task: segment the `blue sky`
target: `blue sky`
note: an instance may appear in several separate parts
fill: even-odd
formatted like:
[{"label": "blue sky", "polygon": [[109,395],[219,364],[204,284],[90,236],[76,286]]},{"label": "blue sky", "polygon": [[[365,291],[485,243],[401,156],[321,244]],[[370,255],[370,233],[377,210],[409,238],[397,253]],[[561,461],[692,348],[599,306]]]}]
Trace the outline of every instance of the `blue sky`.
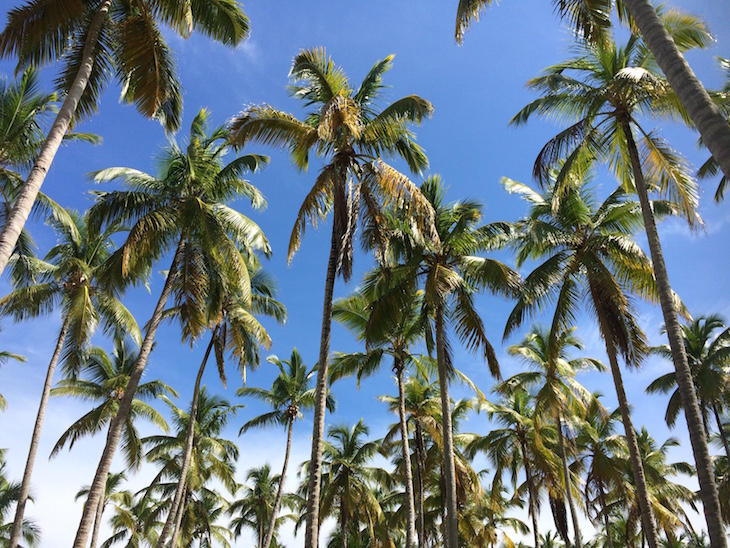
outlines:
[{"label": "blue sky", "polygon": [[[484,204],[485,221],[515,221],[526,211],[520,198],[508,195],[498,183],[503,175],[529,184],[533,160],[544,143],[558,131],[555,123],[537,119],[518,129],[507,125],[511,117],[534,97],[523,85],[546,67],[570,56],[571,35],[556,19],[547,0],[508,1],[489,10],[468,33],[462,47],[453,40],[455,2],[405,0],[401,2],[299,1],[244,3],[252,28],[251,39],[234,51],[195,35],[185,41],[166,33],[177,60],[185,93],[184,121],[178,138],[182,141],[197,110],[210,108],[214,125],[221,124],[248,105],[264,103],[300,115],[302,106],[287,94],[287,76],[293,56],[301,49],[323,45],[356,85],[375,62],[394,52],[394,68],[385,76],[387,102],[414,93],[434,103],[434,115],[415,131],[430,160],[429,174],[440,174],[448,186],[448,199],[476,198]],[[235,203],[262,226],[275,252],[265,266],[276,278],[290,317],[285,327],[267,323],[274,342],[272,352],[285,359],[296,345],[309,365],[316,362],[321,324],[321,304],[329,240],[329,222],[308,230],[291,266],[286,265],[286,248],[295,216],[319,169],[315,161],[307,173],[298,173],[284,153],[254,145],[246,151],[271,155],[271,166],[249,179],[268,197],[268,209],[254,213],[244,201]],[[155,155],[167,139],[158,123],[143,120],[133,108],[118,103],[119,87],[111,85],[103,98],[98,115],[78,128],[103,136],[103,145],[71,144],[61,148],[42,190],[65,206],[83,210],[91,204],[87,172],[120,165],[155,173]],[[717,181],[702,183],[701,211],[707,230],[695,236],[676,220],[660,226],[671,282],[694,315],[718,313],[730,319],[730,296],[727,292],[730,219],[728,204],[715,205],[712,200]],[[29,510],[43,528],[45,547],[71,543],[82,507],[72,499],[79,486],[91,480],[100,451],[101,439],[79,442],[73,451],[48,462],[46,456],[62,431],[85,411],[83,403],[52,399],[34,476],[35,503]],[[0,388],[10,407],[0,418],[0,447],[8,447],[8,473],[20,478],[44,375],[60,321],[54,316],[18,325],[3,321],[0,348],[27,355],[26,365],[7,364],[0,368]],[[388,368],[356,389],[354,381],[343,380],[333,388],[340,405],[328,422],[353,424],[363,416],[377,438],[394,419],[374,397],[395,391]],[[186,405],[207,339],[191,347],[180,345],[175,326],[161,328],[145,377],[163,379],[181,392],[180,406]],[[713,48],[686,56],[708,89],[723,83],[713,56],[730,57],[730,4],[714,0],[671,1],[704,17],[718,40]],[[652,359],[641,371],[624,374],[637,427],[645,424],[660,443],[670,434],[663,423],[665,398],[643,395],[645,386],[670,366]],[[269,460],[274,470],[280,469],[285,439],[283,431],[253,432],[240,439],[239,481],[247,469]],[[505,356],[505,347],[518,341],[524,330],[503,344],[499,343],[511,302],[484,295],[477,302],[489,334],[498,351],[504,377],[516,372],[520,365]],[[162,275],[154,274],[150,293],[140,290],[129,293],[127,302],[141,325],[147,321],[162,286]],[[707,155],[696,149],[694,134],[684,129],[663,125],[660,132],[697,167]],[[485,365],[456,346],[455,364],[488,393],[492,383]],[[581,318],[578,333],[586,345],[586,353],[603,359],[603,346],[591,317]],[[661,312],[658,308],[640,305],[641,323],[653,343],[660,343]],[[293,464],[309,458],[310,416],[296,427]],[[603,391],[607,405],[615,405],[609,374],[586,374],[579,379],[591,389]],[[346,296],[373,262],[371,256],[357,255],[352,284],[336,283],[335,296]],[[337,325],[333,326],[332,351],[353,351],[358,347],[350,335]],[[229,388],[224,392],[212,367],[203,379],[207,386],[234,401],[235,373],[229,370]],[[248,377],[251,385],[269,387],[275,369],[266,363]],[[672,433],[684,444],[671,455],[678,460],[691,460],[682,421]],[[32,226],[42,255],[55,240],[46,226]],[[228,434],[235,439],[240,424],[263,409],[249,402]],[[472,415],[465,430],[486,431],[485,418]],[[132,479],[140,487],[151,478],[149,469]],[[12,63],[2,61],[0,74],[12,75]],[[167,269],[170,258],[159,263],[157,270]],[[605,190],[616,184],[604,177]],[[3,12],[22,2],[11,0]],[[44,72],[50,88],[52,71]],[[468,396],[457,388],[454,397]],[[236,545],[248,545],[244,535]]]}]

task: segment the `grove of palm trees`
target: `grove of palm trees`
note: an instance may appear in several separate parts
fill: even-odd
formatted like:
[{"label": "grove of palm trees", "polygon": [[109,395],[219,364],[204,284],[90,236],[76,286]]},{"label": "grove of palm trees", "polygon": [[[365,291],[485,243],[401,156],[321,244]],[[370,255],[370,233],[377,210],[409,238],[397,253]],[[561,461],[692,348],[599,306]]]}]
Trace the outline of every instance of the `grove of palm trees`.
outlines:
[{"label": "grove of palm trees", "polygon": [[730,8],[712,0],[562,0],[347,3],[343,2],[243,3],[236,0],[7,0],[0,23],[0,547],[513,548],[727,548],[730,537],[730,301],[727,283],[729,209],[724,197],[730,168]]}]

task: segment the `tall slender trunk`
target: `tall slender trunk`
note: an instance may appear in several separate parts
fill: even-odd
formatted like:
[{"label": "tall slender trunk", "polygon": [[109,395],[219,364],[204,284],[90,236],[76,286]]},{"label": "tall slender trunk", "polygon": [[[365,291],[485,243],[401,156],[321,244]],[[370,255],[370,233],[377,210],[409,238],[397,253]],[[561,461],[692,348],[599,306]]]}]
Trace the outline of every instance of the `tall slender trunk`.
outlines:
[{"label": "tall slender trunk", "polygon": [[603,487],[600,483],[598,486],[599,490],[599,502],[601,506],[601,511],[603,515],[604,521],[604,525],[606,529],[606,548],[614,548],[612,536],[611,537],[610,520],[608,514],[606,501]]},{"label": "tall slender trunk", "polygon": [[290,454],[294,421],[296,415],[294,415],[289,417],[285,457],[277,493],[272,511],[272,517],[267,529],[263,544],[263,548],[269,548],[273,538],[284,489],[284,482],[288,466]]},{"label": "tall slender trunk", "polygon": [[528,496],[529,512],[532,520],[534,541],[535,548],[540,548],[540,544],[537,514],[537,501],[531,467],[528,458],[528,453],[525,441],[521,438],[520,444],[528,489]]},{"label": "tall slender trunk", "polygon": [[133,368],[117,412],[110,424],[106,442],[99,464],[92,482],[74,543],[74,548],[85,548],[94,514],[95,509],[105,490],[106,479],[123,429],[129,415],[133,399],[153,345],[156,331],[162,318],[162,313],[166,302],[172,289],[172,281],[176,272],[184,241],[182,237],[179,242],[159,299],[151,318],[138,356]]},{"label": "tall slender trunk", "polygon": [[702,136],[703,141],[717,161],[725,175],[730,177],[730,126],[719,111],[679,50],[659,18],[655,9],[650,0],[626,0],[626,4],[646,43],[676,94]]},{"label": "tall slender trunk", "polygon": [[624,120],[621,125],[627,141],[637,193],[640,203],[653,265],[659,297],[676,373],[676,380],[680,393],[694,456],[700,489],[700,493],[712,548],[727,548],[724,526],[707,442],[703,428],[701,415],[684,346],[680,327],[654,217],[641,167],[639,155],[628,120]]},{"label": "tall slender trunk", "polygon": [[[623,423],[629,452],[632,472],[635,481],[639,508],[642,525],[642,529],[646,534],[647,541],[651,548],[657,548],[658,542],[658,533],[656,527],[653,510],[649,498],[644,469],[640,454],[636,433],[630,414],[630,407],[626,395],[618,362],[613,335],[600,311],[598,315],[599,328],[604,339],[605,344]],[[593,292],[592,296],[594,300],[600,297]]]},{"label": "tall slender trunk", "polygon": [[84,46],[78,72],[52,125],[27,180],[23,185],[13,205],[0,234],[0,275],[4,271],[13,250],[57,151],[70,124],[80,100],[87,86],[95,60],[95,49],[104,21],[107,16],[112,0],[104,0],[99,7],[90,26]]},{"label": "tall slender trunk", "polygon": [[444,548],[458,548],[458,524],[455,467],[451,410],[448,386],[448,375],[446,367],[445,337],[444,328],[444,305],[440,302],[435,311],[435,324],[438,374],[439,378],[442,416],[443,450],[444,480],[446,493],[445,502],[446,514]]},{"label": "tall slender trunk", "polygon": [[407,516],[406,531],[406,548],[415,548],[416,544],[415,510],[413,486],[413,476],[411,464],[411,457],[408,432],[403,379],[404,367],[402,360],[398,359],[395,365],[399,395],[399,417],[401,436],[401,447],[403,458],[405,476],[404,480],[405,488]]},{"label": "tall slender trunk", "polygon": [[89,548],[96,548],[103,515],[105,503],[103,497],[99,502],[94,522],[90,546]]},{"label": "tall slender trunk", "polygon": [[333,293],[336,274],[338,245],[337,236],[333,227],[330,251],[325,285],[321,337],[316,386],[314,414],[313,422],[312,449],[309,470],[305,543],[305,548],[318,548],[320,491],[321,485],[322,463],[322,446],[326,407],[328,364],[331,326]]},{"label": "tall slender trunk", "polygon": [[424,486],[424,480],[423,476],[425,468],[425,451],[423,435],[420,424],[416,421],[415,434],[417,473],[417,481],[416,485],[417,491],[417,524],[419,548],[425,548],[426,541],[425,536],[424,497],[425,499]]},{"label": "tall slender trunk", "polygon": [[11,548],[16,548],[18,544],[22,530],[25,506],[28,498],[33,467],[37,452],[41,433],[55,369],[61,354],[71,319],[67,316],[62,325],[55,349],[49,364],[42,392],[37,415],[31,439],[30,446],[18,497],[15,516],[8,545]]},{"label": "tall slender trunk", "polygon": [[558,412],[557,421],[557,425],[558,439],[564,478],[564,484],[566,496],[571,513],[571,517],[573,525],[575,538],[574,542],[576,548],[582,548],[582,537],[578,520],[577,511],[572,493],[570,477],[570,472],[567,461],[567,454],[565,446],[562,425],[562,414]]},{"label": "tall slender trunk", "polygon": [[[181,526],[182,521],[185,511],[186,504],[181,502],[176,509],[174,525],[173,536],[170,543],[170,547],[173,548],[175,547],[175,543],[178,537]],[[183,496],[183,500],[187,501],[190,496],[190,491],[187,487],[187,483]]]},{"label": "tall slender trunk", "polygon": [[730,464],[730,445],[721,420],[719,411],[716,403],[713,401],[712,407],[716,422],[720,438],[723,444],[725,451],[728,463]]},{"label": "tall slender trunk", "polygon": [[342,548],[349,548],[348,520],[348,511],[344,498],[342,495],[340,505],[340,525],[342,541]]},{"label": "tall slender trunk", "polygon": [[[195,380],[185,444],[182,461],[182,465],[171,508],[156,544],[156,548],[163,547],[172,526],[185,489],[187,473],[189,468],[193,448],[195,425],[195,419],[197,412],[199,398],[200,386],[205,369],[217,334],[218,326],[216,326],[213,331],[211,338]],[[175,546],[176,536],[174,533],[171,539],[170,546]]]}]

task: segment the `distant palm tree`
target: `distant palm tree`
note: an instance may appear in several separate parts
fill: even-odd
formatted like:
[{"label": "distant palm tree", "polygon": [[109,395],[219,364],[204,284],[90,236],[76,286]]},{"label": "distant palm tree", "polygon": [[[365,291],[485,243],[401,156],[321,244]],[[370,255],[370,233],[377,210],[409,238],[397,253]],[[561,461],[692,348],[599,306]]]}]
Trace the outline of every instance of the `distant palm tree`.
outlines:
[{"label": "distant palm tree", "polygon": [[[721,420],[722,410],[730,392],[730,328],[726,328],[721,317],[716,315],[698,317],[682,327],[684,346],[692,376],[693,383],[702,415],[703,424],[706,436],[710,439],[711,431],[708,423],[710,412],[714,415],[717,432],[725,450],[726,457],[730,459],[730,445]],[[649,393],[671,393],[664,420],[670,428],[674,426],[679,412],[684,408],[677,384],[676,371],[660,376],[645,389]],[[651,350],[664,357],[671,360],[671,350],[667,344]],[[714,334],[719,329],[720,333]]]},{"label": "distant palm tree", "polygon": [[4,269],[62,140],[70,127],[81,118],[89,116],[95,112],[104,87],[113,76],[122,83],[122,100],[134,104],[145,117],[160,119],[171,132],[179,128],[182,106],[182,92],[172,55],[158,26],[160,22],[166,23],[181,36],[186,37],[196,30],[225,44],[235,46],[249,34],[248,20],[236,2],[219,2],[214,5],[202,0],[162,2],[143,0],[132,7],[120,0],[104,0],[90,4],[83,2],[66,3],[61,10],[57,4],[28,0],[8,12],[8,20],[0,36],[0,58],[18,56],[18,68],[34,65],[39,67],[59,60],[62,64],[59,85],[64,96],[64,101],[35,160],[35,164],[14,203],[13,209],[3,226],[0,236],[0,275]]},{"label": "distant palm tree", "polygon": [[[6,523],[5,521],[11,512],[12,506],[17,503],[20,490],[20,485],[9,480],[6,476],[5,449],[0,449],[0,545],[6,546],[9,540],[12,527],[12,522]],[[31,548],[39,544],[41,536],[40,530],[34,522],[24,518],[21,528],[21,536],[27,544],[28,548]]]},{"label": "distant palm tree", "polygon": [[419,173],[428,165],[425,153],[416,143],[408,124],[419,123],[433,112],[432,104],[415,95],[404,97],[378,110],[383,88],[382,77],[392,66],[392,55],[375,64],[357,89],[352,86],[342,69],[334,64],[322,47],[301,51],[294,59],[290,75],[293,81],[292,94],[311,108],[304,121],[267,105],[251,107],[232,121],[232,142],[240,146],[253,141],[289,148],[292,159],[300,170],[307,170],[310,150],[322,157],[325,164],[300,209],[289,241],[288,260],[292,259],[299,246],[308,221],[316,226],[331,210],[334,217],[323,304],[323,318],[319,357],[307,507],[305,548],[318,547],[319,509],[325,405],[327,387],[332,298],[336,275],[342,275],[347,282],[351,275],[355,232],[360,218],[379,235],[379,245],[386,245],[380,227],[383,223],[382,204],[404,201],[410,203],[412,213],[421,218],[430,217],[430,208],[409,179],[383,161],[381,157],[402,157],[413,173]]},{"label": "distant palm tree", "polygon": [[[294,422],[303,416],[302,410],[313,409],[315,392],[311,385],[316,373],[316,365],[308,370],[296,348],[293,348],[290,360],[281,360],[276,356],[268,356],[267,361],[277,366],[280,371],[269,390],[253,387],[244,387],[237,390],[237,396],[246,396],[258,399],[271,406],[273,410],[251,419],[240,428],[239,435],[255,427],[265,427],[273,425],[285,426],[287,430],[287,440],[284,461],[270,519],[261,542],[261,548],[270,548],[276,526],[283,493],[284,485],[290,454]],[[328,394],[327,406],[332,413],[335,407],[334,398]]]},{"label": "distant palm tree", "polygon": [[26,279],[8,295],[0,299],[0,314],[11,315],[18,321],[50,313],[60,303],[62,324],[46,374],[20,490],[10,545],[17,541],[22,521],[54,373],[59,360],[63,361],[67,375],[75,376],[83,362],[89,341],[100,321],[107,334],[119,330],[128,333],[138,343],[142,337],[134,318],[118,298],[119,286],[107,281],[105,271],[110,259],[113,246],[112,236],[120,229],[118,224],[112,224],[101,231],[84,217],[72,213],[55,217],[50,221],[57,234],[58,242],[47,254],[44,260],[34,259],[30,261],[35,276]]},{"label": "distant palm tree", "polygon": [[247,259],[257,251],[269,253],[269,245],[261,229],[246,216],[228,206],[227,202],[239,197],[248,197],[254,207],[263,206],[265,202],[259,191],[241,176],[247,171],[254,171],[269,160],[262,156],[246,155],[225,163],[227,131],[221,127],[208,132],[209,113],[203,109],[194,117],[187,146],[184,150],[173,140],[160,157],[160,178],[129,168],[109,168],[92,175],[99,182],[123,179],[132,189],[97,193],[97,201],[90,211],[91,218],[98,224],[123,223],[132,225],[128,237],[121,249],[114,254],[115,279],[128,283],[134,282],[138,273],[147,271],[155,261],[172,248],[174,253],[160,296],[146,328],[144,339],[107,439],[89,494],[89,504],[85,509],[73,548],[83,548],[94,516],[87,509],[98,502],[140,379],[145,368],[168,297],[174,293],[176,302],[192,314],[185,323],[191,334],[199,334],[208,327],[209,281],[218,279],[220,266],[225,264],[226,279],[238,281],[240,294],[246,304],[250,304],[250,281]]}]

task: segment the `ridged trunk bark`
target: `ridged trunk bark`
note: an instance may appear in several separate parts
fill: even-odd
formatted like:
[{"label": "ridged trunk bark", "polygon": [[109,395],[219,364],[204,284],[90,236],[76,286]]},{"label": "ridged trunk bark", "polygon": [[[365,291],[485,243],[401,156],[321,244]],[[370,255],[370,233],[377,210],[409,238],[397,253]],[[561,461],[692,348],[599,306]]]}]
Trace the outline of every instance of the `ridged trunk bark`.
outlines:
[{"label": "ridged trunk bark", "polygon": [[454,451],[450,401],[448,386],[448,375],[446,367],[445,335],[444,330],[444,309],[443,304],[438,304],[435,313],[435,324],[438,373],[440,388],[442,419],[444,480],[446,495],[445,500],[446,518],[445,523],[444,548],[458,548],[458,524]]},{"label": "ridged trunk bark", "polygon": [[164,525],[156,544],[156,548],[162,548],[174,523],[175,529],[169,546],[175,546],[178,528],[175,517],[185,491],[187,472],[189,468],[193,447],[194,438],[195,420],[199,399],[199,393],[203,375],[211,352],[213,347],[218,327],[216,326],[211,336],[210,342],[207,348],[195,380],[188,425],[186,433],[186,438],[182,464],[180,475],[171,507]]},{"label": "ridged trunk bark", "polygon": [[321,486],[322,462],[322,443],[323,439],[326,407],[328,365],[332,312],[333,293],[337,267],[337,259],[338,245],[337,236],[333,228],[325,286],[321,336],[316,387],[312,442],[312,451],[309,466],[309,471],[305,541],[305,548],[318,548],[320,490]]},{"label": "ridged trunk bark", "polygon": [[[0,276],[6,266],[42,185],[59,147],[70,125],[79,102],[88,84],[95,60],[94,50],[111,4],[111,0],[103,0],[91,24],[83,50],[78,72],[52,125],[32,168],[15,201],[0,234]],[[10,544],[14,548],[18,540]]]},{"label": "ridged trunk bark", "polygon": [[130,412],[133,399],[153,345],[156,331],[162,318],[162,313],[166,302],[172,289],[172,280],[175,274],[183,245],[182,237],[179,242],[159,299],[151,318],[138,356],[131,373],[116,415],[110,424],[106,442],[99,464],[92,482],[74,543],[74,548],[85,548],[94,516],[96,506],[104,493],[106,481],[121,434]]},{"label": "ridged trunk bark", "polygon": [[269,548],[272,541],[274,532],[276,527],[276,522],[284,490],[284,482],[288,466],[290,454],[293,430],[294,418],[292,415],[289,419],[285,457],[282,469],[281,477],[272,511],[272,518],[270,523],[269,523],[263,543],[263,548]]},{"label": "ridged trunk bark", "polygon": [[582,537],[578,520],[577,510],[575,504],[572,493],[570,478],[570,473],[567,461],[567,455],[565,447],[564,438],[562,427],[562,415],[558,412],[557,421],[557,425],[559,448],[563,470],[564,478],[564,484],[566,497],[570,509],[572,522],[574,529],[574,542],[575,548],[582,548]]},{"label": "ridged trunk bark", "polygon": [[712,548],[727,548],[724,526],[722,520],[718,494],[713,473],[712,464],[703,427],[702,419],[684,347],[681,328],[679,323],[654,217],[641,167],[639,155],[628,121],[622,121],[622,128],[626,138],[638,197],[640,202],[648,243],[653,264],[659,298],[676,373],[676,380],[680,393],[694,456],[700,489],[700,493]]},{"label": "ridged trunk bark", "polygon": [[527,448],[524,439],[520,439],[520,444],[528,489],[528,496],[529,512],[532,520],[534,543],[535,548],[540,548],[540,542],[538,526],[537,511],[537,502],[531,467],[529,463]]},{"label": "ridged trunk bark", "polygon": [[54,372],[63,348],[70,321],[68,316],[64,321],[52,356],[48,368],[42,392],[27,459],[17,501],[15,517],[8,546],[14,548],[18,545],[22,530],[25,506],[28,498],[32,473],[39,443],[47,405],[52,384]]},{"label": "ridged trunk bark", "polygon": [[404,477],[405,488],[407,517],[406,530],[406,548],[416,548],[416,542],[415,509],[413,483],[413,476],[411,464],[411,457],[408,432],[403,379],[404,369],[402,360],[398,360],[395,366],[396,372],[399,395],[399,417],[401,436],[401,447],[403,458],[405,478]]},{"label": "ridged trunk bark", "polygon": [[[600,331],[604,339],[605,344],[620,410],[630,457],[630,462],[636,488],[642,526],[646,540],[651,548],[657,548],[658,542],[658,533],[646,483],[646,479],[635,430],[630,413],[630,407],[625,391],[612,334],[603,317],[599,313],[598,318]],[[598,295],[593,295],[593,299],[597,299]]]},{"label": "ridged trunk bark", "polygon": [[661,69],[700,133],[705,144],[718,162],[724,174],[730,178],[730,126],[711,99],[699,80],[694,73],[662,23],[652,3],[648,0],[625,0],[626,5],[643,37]]},{"label": "ridged trunk bark", "polygon": [[91,540],[89,548],[96,548],[98,542],[98,538],[100,530],[103,513],[105,504],[103,498],[99,502],[94,522]]},{"label": "ridged trunk bark", "polygon": [[417,469],[417,481],[416,485],[417,489],[417,528],[419,548],[425,548],[426,543],[425,534],[424,504],[425,493],[423,474],[425,467],[425,451],[423,435],[420,425],[417,421],[414,432],[416,448],[415,446]]}]

